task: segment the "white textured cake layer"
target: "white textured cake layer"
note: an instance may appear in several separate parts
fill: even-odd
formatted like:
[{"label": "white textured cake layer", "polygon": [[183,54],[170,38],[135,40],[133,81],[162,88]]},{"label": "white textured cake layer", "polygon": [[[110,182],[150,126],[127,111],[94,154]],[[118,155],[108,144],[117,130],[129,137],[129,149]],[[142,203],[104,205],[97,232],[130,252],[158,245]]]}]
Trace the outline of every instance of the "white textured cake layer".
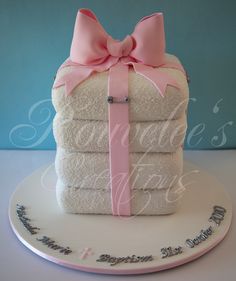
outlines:
[{"label": "white textured cake layer", "polygon": [[[174,152],[181,144],[182,146],[187,126],[186,116],[185,114],[180,118],[175,120],[171,120],[151,122],[130,122],[129,127],[119,127],[118,130],[122,132],[122,136],[129,133],[129,152],[144,152],[148,150],[150,152]],[[53,130],[55,139],[58,146],[68,149],[74,149],[81,152],[109,152],[108,121],[75,120],[61,117],[60,113],[57,113],[53,123]],[[113,138],[116,138],[117,128],[115,128],[113,136]],[[121,138],[120,142],[122,142]]]},{"label": "white textured cake layer", "polygon": [[[179,179],[183,170],[183,153],[182,146],[187,126],[186,113],[189,96],[187,81],[184,73],[177,69],[160,67],[159,70],[174,78],[178,84],[179,88],[168,86],[163,98],[150,81],[130,69],[129,74],[129,132],[126,127],[118,129],[124,129],[124,133],[129,133],[129,152],[130,175],[129,182],[131,190],[131,213],[139,215],[152,215],[169,214],[175,212],[178,205],[179,193]],[[108,111],[108,71],[100,73],[95,73],[75,88],[69,96],[65,93],[65,85],[52,90],[52,100],[56,113],[53,125],[53,130],[57,145],[57,151],[55,163],[58,179],[57,188],[57,199],[60,206],[65,212],[80,213],[112,214],[111,205],[111,190],[109,164]],[[58,70],[56,80],[72,70],[73,66]],[[173,63],[179,62],[175,56],[166,55],[167,61]]]},{"label": "white textured cake layer", "polygon": [[[171,68],[164,68],[160,67],[158,69],[176,79],[179,89],[168,85],[164,98],[159,94],[153,84],[141,75],[137,74],[131,69],[129,72],[129,96],[130,100],[129,105],[129,117],[130,121],[151,121],[171,119],[176,119],[182,117],[187,107],[189,94],[188,87],[185,75],[181,71]],[[94,74],[84,81],[74,89],[71,95],[67,96],[64,86],[59,87],[52,90],[52,101],[56,111],[60,113],[61,116],[73,119],[90,120],[108,120],[108,105],[107,101],[108,81],[108,71]],[[71,71],[74,66],[62,68],[57,74],[56,81],[65,74]],[[178,59],[174,56],[170,55],[166,55],[168,62],[178,62]]]},{"label": "white textured cake layer", "polygon": [[[55,165],[58,178],[65,186],[75,186],[84,189],[90,189],[94,190],[98,189],[102,190],[106,190],[110,189],[109,162],[109,153],[92,153],[70,152],[64,149],[58,148],[56,156]],[[130,189],[165,189],[175,184],[178,180],[182,173],[183,165],[183,157],[182,148],[179,148],[175,153],[129,153],[130,161]]]},{"label": "white textured cake layer", "polygon": [[[70,213],[91,214],[112,214],[111,205],[111,195],[110,190],[104,190],[84,189],[73,187],[69,187],[58,181],[56,190],[57,192],[57,199],[60,206],[63,210]],[[132,215],[161,215],[174,213],[177,209],[180,202],[181,192],[181,188],[179,185],[175,185],[175,186],[169,189],[161,190],[132,190],[131,197],[131,210]]]}]

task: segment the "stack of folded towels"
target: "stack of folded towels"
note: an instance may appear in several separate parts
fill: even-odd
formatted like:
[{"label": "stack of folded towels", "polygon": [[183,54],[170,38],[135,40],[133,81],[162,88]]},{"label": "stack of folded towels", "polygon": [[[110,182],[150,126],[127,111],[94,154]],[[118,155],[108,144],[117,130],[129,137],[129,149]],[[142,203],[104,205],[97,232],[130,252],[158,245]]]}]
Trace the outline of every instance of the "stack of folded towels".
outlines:
[{"label": "stack of folded towels", "polygon": [[[183,143],[187,126],[186,117],[186,112],[189,96],[188,87],[185,75],[179,70],[171,68],[158,68],[175,78],[180,88],[168,86],[163,98],[149,80],[129,69],[129,128],[123,128],[124,134],[129,133],[130,184],[131,192],[131,214],[152,215],[175,213],[181,194],[180,178],[183,170]],[[52,90],[52,99],[56,112],[53,124],[53,130],[57,146],[57,151],[55,164],[58,180],[56,189],[58,202],[64,211],[76,213],[112,214],[109,166],[108,107],[107,100],[108,72],[95,73],[74,89],[72,94],[67,96],[64,86]],[[58,70],[56,80],[70,71],[72,66]],[[165,54],[168,62],[179,62],[175,56]]]}]

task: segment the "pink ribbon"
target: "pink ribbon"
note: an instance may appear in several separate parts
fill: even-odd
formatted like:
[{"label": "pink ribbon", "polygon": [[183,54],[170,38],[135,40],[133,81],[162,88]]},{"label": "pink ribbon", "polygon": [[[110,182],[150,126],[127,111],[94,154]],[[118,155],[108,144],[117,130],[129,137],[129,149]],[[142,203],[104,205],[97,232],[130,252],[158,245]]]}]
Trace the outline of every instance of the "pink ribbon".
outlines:
[{"label": "pink ribbon", "polygon": [[131,203],[129,181],[129,156],[128,145],[122,145],[120,139],[123,138],[123,141],[128,144],[128,135],[124,136],[117,132],[116,138],[110,136],[116,125],[129,125],[128,102],[119,102],[128,99],[128,71],[129,67],[133,68],[135,72],[143,76],[147,79],[154,85],[161,96],[164,96],[167,85],[179,88],[175,79],[160,70],[159,67],[175,68],[185,73],[181,64],[169,63],[165,61],[165,39],[163,17],[162,13],[155,13],[140,20],[131,35],[127,35],[123,41],[114,40],[103,28],[92,11],[85,9],[80,9],[77,15],[70,53],[70,58],[66,60],[60,68],[68,66],[73,66],[72,70],[59,79],[54,83],[53,89],[64,85],[67,95],[71,94],[74,88],[94,73],[109,70],[108,96],[114,99],[114,102],[109,103],[109,149],[112,211],[113,215],[124,215],[129,216],[131,213]]}]

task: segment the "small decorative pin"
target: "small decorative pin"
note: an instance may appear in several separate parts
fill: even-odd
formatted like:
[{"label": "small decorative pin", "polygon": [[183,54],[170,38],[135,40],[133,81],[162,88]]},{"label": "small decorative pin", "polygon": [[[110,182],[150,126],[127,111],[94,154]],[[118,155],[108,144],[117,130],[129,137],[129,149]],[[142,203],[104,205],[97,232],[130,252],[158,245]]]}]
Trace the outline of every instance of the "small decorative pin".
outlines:
[{"label": "small decorative pin", "polygon": [[190,84],[190,80],[191,82],[190,77],[187,71],[186,72],[187,83]]},{"label": "small decorative pin", "polygon": [[128,103],[129,101],[129,97],[126,96],[126,97],[118,99],[115,100],[113,96],[108,96],[107,99],[108,103],[112,104],[113,103]]}]

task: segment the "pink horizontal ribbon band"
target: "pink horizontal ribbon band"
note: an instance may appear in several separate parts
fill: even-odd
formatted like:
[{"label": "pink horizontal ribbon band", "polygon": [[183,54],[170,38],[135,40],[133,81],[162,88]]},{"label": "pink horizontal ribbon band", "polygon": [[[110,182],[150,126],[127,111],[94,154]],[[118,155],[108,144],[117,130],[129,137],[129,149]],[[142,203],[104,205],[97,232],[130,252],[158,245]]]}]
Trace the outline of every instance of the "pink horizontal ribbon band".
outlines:
[{"label": "pink horizontal ribbon band", "polygon": [[[128,68],[132,67],[137,74],[141,75],[150,81],[155,87],[160,95],[164,96],[168,85],[178,88],[179,87],[175,79],[166,73],[162,72],[159,68],[175,68],[186,74],[181,64],[177,63],[170,63],[165,61],[165,39],[163,17],[162,13],[155,13],[140,20],[135,27],[133,33],[126,36],[123,41],[114,40],[103,28],[92,11],[85,9],[80,9],[77,15],[70,54],[70,58],[66,60],[60,68],[71,66],[70,72],[55,81],[53,88],[64,86],[67,94],[72,94],[73,90],[85,80],[94,73],[98,72],[109,71],[108,95],[113,97],[114,99],[128,97]],[[111,187],[111,195],[112,211],[113,215],[125,215],[129,216],[131,213],[130,197],[131,193],[129,185],[129,152],[128,147],[129,141],[127,136],[119,134],[120,130],[116,130],[118,134],[116,138],[111,138],[111,133],[116,125],[128,125],[129,119],[128,103],[112,103],[108,105],[109,107],[109,156]],[[127,144],[124,145],[121,140]]]}]

